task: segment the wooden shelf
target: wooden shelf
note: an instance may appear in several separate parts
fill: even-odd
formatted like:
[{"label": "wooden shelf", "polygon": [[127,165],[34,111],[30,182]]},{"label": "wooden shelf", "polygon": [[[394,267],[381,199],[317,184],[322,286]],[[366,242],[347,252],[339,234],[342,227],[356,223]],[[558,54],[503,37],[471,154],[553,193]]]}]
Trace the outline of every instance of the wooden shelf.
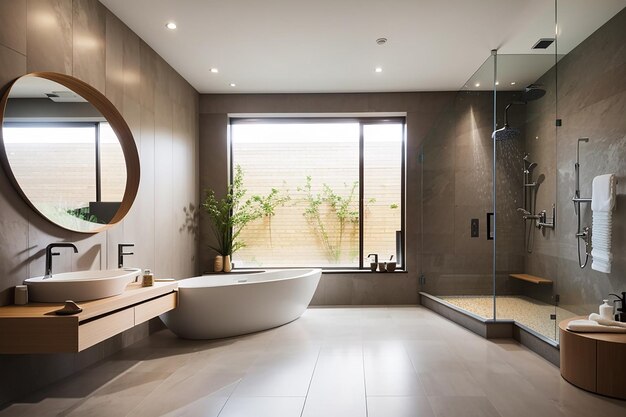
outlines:
[{"label": "wooden shelf", "polygon": [[175,308],[177,304],[177,282],[157,282],[153,287],[143,287],[138,283],[129,284],[124,293],[113,297],[78,303],[83,310],[80,314],[68,316],[58,316],[53,312],[63,307],[63,303],[32,303],[21,306],[12,305],[0,307],[0,354],[51,353],[78,352],[158,315]]},{"label": "wooden shelf", "polygon": [[626,334],[610,333],[580,333],[567,330],[567,325],[571,320],[582,319],[587,319],[587,317],[577,317],[559,322],[560,340],[560,365],[562,377],[574,385],[589,391],[616,398],[626,399],[626,375],[623,371],[626,367]]},{"label": "wooden shelf", "polygon": [[532,275],[526,274],[510,274],[510,277],[513,278],[529,282],[536,284],[546,285],[550,285],[554,282],[553,281],[548,279],[543,278]]}]

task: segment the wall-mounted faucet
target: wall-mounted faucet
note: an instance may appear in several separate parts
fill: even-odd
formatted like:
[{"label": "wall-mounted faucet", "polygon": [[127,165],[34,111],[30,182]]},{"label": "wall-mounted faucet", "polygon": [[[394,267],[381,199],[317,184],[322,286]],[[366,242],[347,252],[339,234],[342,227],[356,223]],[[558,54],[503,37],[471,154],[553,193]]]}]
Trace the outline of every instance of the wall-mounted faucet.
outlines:
[{"label": "wall-mounted faucet", "polygon": [[134,252],[124,252],[124,248],[129,247],[134,247],[134,244],[118,244],[118,268],[123,268],[123,262],[124,256],[134,255]]},{"label": "wall-mounted faucet", "polygon": [[367,257],[369,260],[372,257],[374,257],[374,263],[378,264],[378,254],[368,254]]},{"label": "wall-mounted faucet", "polygon": [[619,306],[618,308],[616,304],[616,309],[615,320],[618,321],[622,322],[626,322],[626,292],[622,292],[621,297],[618,295],[613,293],[608,295],[613,296],[614,296],[618,299],[616,301],[620,303],[620,308]]},{"label": "wall-mounted faucet", "polygon": [[52,275],[52,257],[60,255],[60,253],[51,251],[55,248],[62,247],[74,248],[74,253],[78,253],[78,249],[74,244],[70,243],[60,242],[62,243],[54,243],[50,244],[46,247],[45,270],[45,274],[43,279],[50,278]]}]

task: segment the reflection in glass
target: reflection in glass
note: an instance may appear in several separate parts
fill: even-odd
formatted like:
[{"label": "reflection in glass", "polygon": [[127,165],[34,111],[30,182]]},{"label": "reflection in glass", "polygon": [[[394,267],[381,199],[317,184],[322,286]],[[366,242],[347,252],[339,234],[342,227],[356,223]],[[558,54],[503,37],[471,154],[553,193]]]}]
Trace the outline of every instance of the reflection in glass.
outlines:
[{"label": "reflection in glass", "polygon": [[33,207],[51,221],[65,228],[85,232],[93,231],[112,220],[120,207],[126,188],[126,161],[119,141],[114,131],[101,113],[82,97],[63,85],[39,77],[22,77],[11,87],[4,114],[2,130],[7,163],[22,193]]}]

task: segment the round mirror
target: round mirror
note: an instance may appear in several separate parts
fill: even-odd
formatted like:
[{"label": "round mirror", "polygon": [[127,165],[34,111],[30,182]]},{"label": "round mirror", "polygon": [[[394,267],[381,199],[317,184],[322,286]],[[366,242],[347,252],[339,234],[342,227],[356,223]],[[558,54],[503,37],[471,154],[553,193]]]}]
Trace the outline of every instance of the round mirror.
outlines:
[{"label": "round mirror", "polygon": [[87,233],[98,232],[119,221],[127,214],[136,196],[139,184],[139,159],[132,133],[120,114],[105,96],[89,85],[73,77],[55,73],[32,73],[19,78],[11,84],[0,102],[2,125],[0,140],[0,159],[4,169],[18,191],[29,205],[48,220],[65,229]]}]

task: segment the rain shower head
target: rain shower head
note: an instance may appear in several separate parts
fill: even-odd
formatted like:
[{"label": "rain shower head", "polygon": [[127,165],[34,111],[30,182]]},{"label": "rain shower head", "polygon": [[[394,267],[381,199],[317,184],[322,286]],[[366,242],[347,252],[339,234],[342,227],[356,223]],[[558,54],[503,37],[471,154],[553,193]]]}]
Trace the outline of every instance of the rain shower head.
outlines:
[{"label": "rain shower head", "polygon": [[524,105],[528,102],[542,98],[546,92],[542,85],[538,84],[529,84],[522,93],[521,96],[522,101],[514,101],[508,104],[505,109],[504,122],[504,127],[498,129],[492,133],[492,139],[497,140],[505,140],[514,139],[520,136],[521,133],[519,129],[508,126],[508,110],[513,105]]},{"label": "rain shower head", "polygon": [[507,123],[505,126],[497,130],[492,133],[492,139],[497,141],[514,139],[520,136],[520,130],[516,128],[510,127]]},{"label": "rain shower head", "polygon": [[504,125],[502,128],[495,130],[492,134],[492,139],[497,141],[502,140],[507,140],[514,139],[520,136],[521,133],[519,129],[509,126],[508,121],[508,111],[511,106],[515,104],[524,104],[526,103],[511,102],[506,106],[505,110],[504,121]]},{"label": "rain shower head", "polygon": [[546,91],[541,84],[531,84],[524,89],[523,93],[522,91],[521,97],[524,102],[533,101],[542,98],[546,93]]}]

